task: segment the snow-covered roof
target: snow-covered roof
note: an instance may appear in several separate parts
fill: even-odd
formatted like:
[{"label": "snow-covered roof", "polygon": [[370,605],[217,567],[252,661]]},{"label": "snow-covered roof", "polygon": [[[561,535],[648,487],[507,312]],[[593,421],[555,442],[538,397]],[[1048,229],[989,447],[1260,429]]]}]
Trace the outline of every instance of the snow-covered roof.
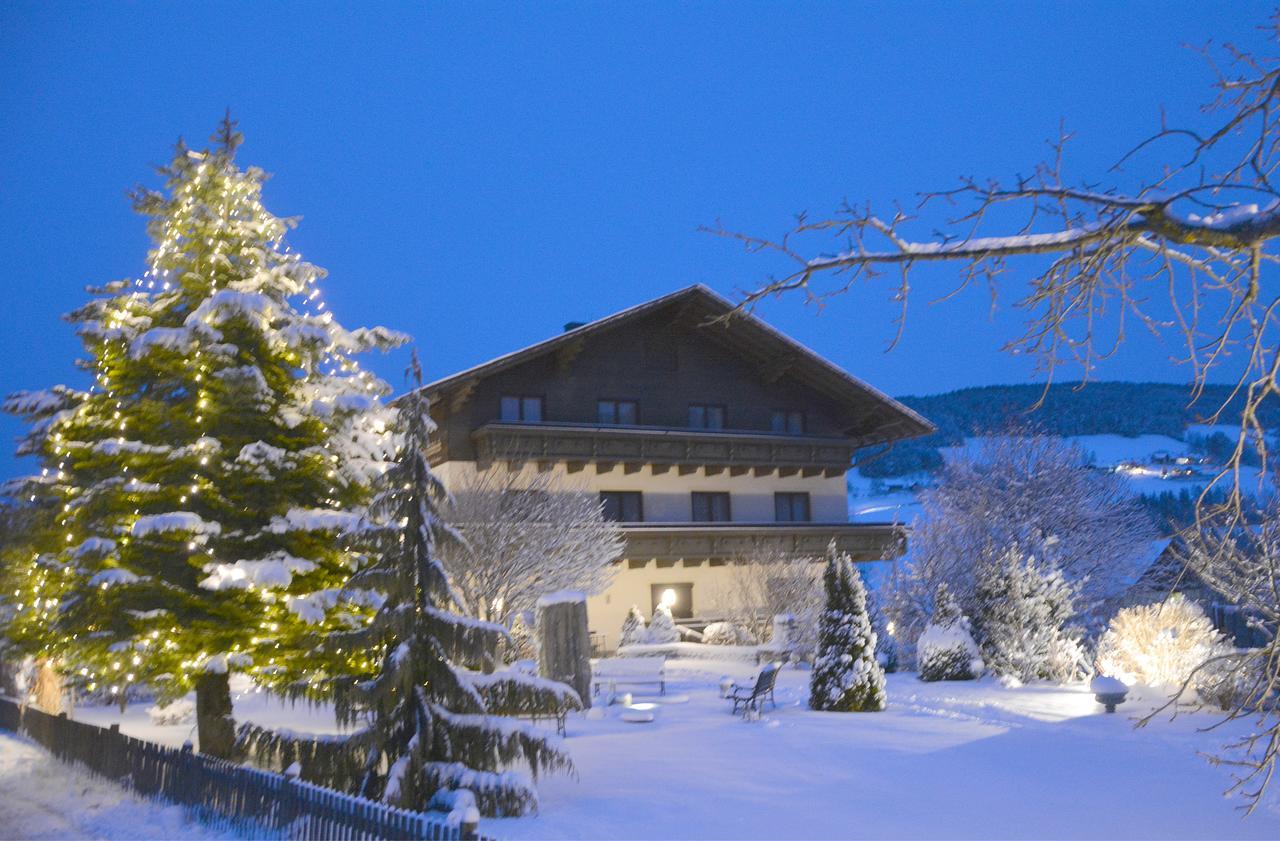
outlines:
[{"label": "snow-covered roof", "polygon": [[698,306],[708,318],[734,314],[717,335],[741,347],[753,346],[790,359],[795,376],[839,401],[856,408],[860,417],[871,421],[878,440],[895,440],[928,434],[934,431],[933,425],[919,414],[832,363],[749,312],[736,311],[735,305],[704,285],[695,284],[566,331],[550,338],[437,380],[422,387],[431,398],[478,379],[486,377],[653,313],[676,304]]}]

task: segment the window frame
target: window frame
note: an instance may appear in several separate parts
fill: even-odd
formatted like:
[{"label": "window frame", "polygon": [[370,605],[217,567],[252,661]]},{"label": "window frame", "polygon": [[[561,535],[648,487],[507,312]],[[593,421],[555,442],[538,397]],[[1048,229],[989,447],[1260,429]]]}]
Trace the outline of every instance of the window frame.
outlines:
[{"label": "window frame", "polygon": [[[624,490],[600,490],[599,495],[602,506],[602,513],[605,519],[614,522],[625,523],[644,522],[644,503],[642,491]],[[608,497],[618,497],[618,513],[622,516],[615,520],[607,516]],[[638,517],[634,519],[625,519],[626,507],[624,500],[635,499]]]},{"label": "window frame", "polygon": [[[775,522],[794,523],[812,522],[812,504],[810,492],[804,491],[774,492],[775,506]],[[803,499],[804,511],[804,518],[795,518],[796,502]],[[782,512],[785,499],[785,509],[788,516],[784,518],[779,516]]]},{"label": "window frame", "polygon": [[[807,413],[802,410],[775,408],[771,412],[770,428],[773,433],[792,435],[807,435]],[[790,423],[794,419],[798,419],[798,429],[793,430]],[[780,429],[777,422],[780,417],[782,422]]]},{"label": "window frame", "polygon": [[[515,423],[541,423],[545,421],[546,415],[546,404],[545,395],[539,394],[500,394],[499,399],[499,408],[498,417],[500,422]],[[538,406],[538,420],[527,420],[525,409],[527,401],[537,400]],[[515,400],[516,404],[518,417],[513,419],[504,416],[504,404],[509,400]]]},{"label": "window frame", "polygon": [[[640,405],[638,399],[628,398],[597,398],[597,422],[606,425],[629,426],[640,425]],[[634,416],[630,422],[623,421],[621,409],[622,405],[631,405]],[[607,421],[601,419],[605,405],[612,405],[612,421]]]},{"label": "window frame", "polygon": [[[730,492],[724,491],[690,491],[691,513],[691,522],[706,523],[732,522],[732,496]],[[704,518],[698,518],[698,500],[706,500],[708,517]],[[724,518],[714,516],[716,507],[714,503],[720,499],[724,500]]]},{"label": "window frame", "polygon": [[[709,403],[688,403],[688,428],[706,431],[725,431],[728,427],[728,419],[727,404]],[[720,418],[720,426],[708,426],[708,417],[710,410],[718,410]],[[695,410],[702,410],[703,423],[699,425],[693,424],[693,414]]]}]

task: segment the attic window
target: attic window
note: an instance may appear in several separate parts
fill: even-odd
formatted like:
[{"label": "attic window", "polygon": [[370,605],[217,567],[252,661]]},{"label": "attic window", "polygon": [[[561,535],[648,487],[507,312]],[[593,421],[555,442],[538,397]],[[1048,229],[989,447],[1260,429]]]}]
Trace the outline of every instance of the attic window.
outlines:
[{"label": "attic window", "polygon": [[538,423],[543,420],[543,399],[539,396],[517,396],[505,395],[501,397],[500,414],[500,419],[504,421]]},{"label": "attic window", "polygon": [[688,415],[688,426],[695,429],[724,430],[726,421],[726,409],[725,405],[703,404],[690,404]]},{"label": "attic window", "polygon": [[802,435],[805,431],[805,415],[803,411],[780,410],[772,411],[771,427],[772,431],[796,435]]}]

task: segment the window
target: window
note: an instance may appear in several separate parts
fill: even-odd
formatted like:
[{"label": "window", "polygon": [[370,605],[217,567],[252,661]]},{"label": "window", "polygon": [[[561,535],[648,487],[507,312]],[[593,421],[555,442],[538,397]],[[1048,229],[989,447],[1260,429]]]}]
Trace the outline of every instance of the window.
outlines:
[{"label": "window", "polygon": [[788,492],[784,493],[775,493],[775,519],[779,522],[808,522],[810,518],[810,495],[806,492]]},{"label": "window", "polygon": [[691,496],[692,500],[692,519],[696,522],[730,522],[730,494],[726,492],[693,492]]},{"label": "window", "polygon": [[689,427],[698,429],[719,430],[725,429],[726,409],[724,405],[690,404],[689,409]]},{"label": "window", "polygon": [[517,396],[504,395],[501,399],[500,420],[505,421],[520,421],[534,423],[542,422],[543,416],[543,398],[536,396]]},{"label": "window", "polygon": [[634,425],[638,424],[638,403],[633,400],[623,400],[603,399],[598,401],[598,422],[603,424]]},{"label": "window", "polygon": [[774,410],[772,414],[771,427],[772,431],[796,435],[805,434],[805,415],[802,411]]},{"label": "window", "polygon": [[620,522],[643,522],[643,516],[642,493],[637,491],[601,491],[600,496],[603,506],[603,515],[605,519]]},{"label": "window", "polygon": [[693,617],[692,588],[692,583],[664,583],[651,585],[651,592],[652,610],[656,610],[659,604],[665,604],[671,611],[673,618],[678,619],[689,619]]}]

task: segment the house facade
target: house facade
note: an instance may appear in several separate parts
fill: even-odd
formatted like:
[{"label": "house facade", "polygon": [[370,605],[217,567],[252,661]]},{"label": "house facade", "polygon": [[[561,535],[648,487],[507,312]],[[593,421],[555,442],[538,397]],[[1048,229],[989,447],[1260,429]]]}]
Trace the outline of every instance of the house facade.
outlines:
[{"label": "house facade", "polygon": [[437,430],[429,457],[446,488],[484,470],[542,471],[600,496],[606,516],[621,521],[627,546],[611,588],[588,601],[589,627],[606,649],[614,648],[627,610],[636,604],[647,616],[664,597],[677,618],[705,617],[734,560],[767,550],[820,556],[831,539],[858,560],[882,559],[900,551],[904,537],[900,524],[848,523],[845,476],[858,449],[932,432],[929,422],[750,315],[719,321],[734,305],[703,286],[692,286],[588,324],[568,325],[562,334],[426,385]]}]

